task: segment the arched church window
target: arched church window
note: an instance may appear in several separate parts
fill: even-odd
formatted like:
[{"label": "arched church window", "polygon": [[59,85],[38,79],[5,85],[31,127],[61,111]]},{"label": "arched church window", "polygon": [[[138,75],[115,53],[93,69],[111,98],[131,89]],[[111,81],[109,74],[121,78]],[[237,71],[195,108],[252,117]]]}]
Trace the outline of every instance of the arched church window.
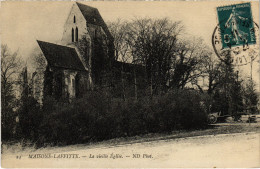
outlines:
[{"label": "arched church window", "polygon": [[76,17],[74,15],[74,23],[76,23]]},{"label": "arched church window", "polygon": [[75,39],[76,37],[76,43],[78,40],[78,28],[76,26]]},{"label": "arched church window", "polygon": [[82,93],[82,88],[80,88],[80,77],[81,79],[80,74],[77,74],[75,77],[75,94],[76,98],[78,98],[83,95],[81,95]]},{"label": "arched church window", "polygon": [[74,29],[72,27],[72,42],[74,42]]}]

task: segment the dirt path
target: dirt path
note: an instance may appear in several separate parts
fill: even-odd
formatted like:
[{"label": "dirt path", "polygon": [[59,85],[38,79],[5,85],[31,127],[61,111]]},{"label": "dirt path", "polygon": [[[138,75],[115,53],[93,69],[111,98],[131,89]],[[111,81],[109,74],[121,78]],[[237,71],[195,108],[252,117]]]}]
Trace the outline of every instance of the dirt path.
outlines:
[{"label": "dirt path", "polygon": [[[27,167],[86,167],[97,167],[101,168],[114,167],[118,168],[123,167],[188,167],[242,167],[246,168],[251,167],[260,167],[260,145],[259,147],[260,137],[258,133],[241,133],[239,134],[220,135],[212,136],[205,136],[184,138],[169,140],[163,140],[132,144],[128,144],[117,146],[110,146],[104,145],[96,147],[86,146],[73,147],[69,146],[61,148],[48,148],[42,149],[32,152],[28,150],[20,153],[12,154],[5,153],[2,157],[2,167],[16,167],[20,166]],[[21,154],[21,159],[18,158]]]}]

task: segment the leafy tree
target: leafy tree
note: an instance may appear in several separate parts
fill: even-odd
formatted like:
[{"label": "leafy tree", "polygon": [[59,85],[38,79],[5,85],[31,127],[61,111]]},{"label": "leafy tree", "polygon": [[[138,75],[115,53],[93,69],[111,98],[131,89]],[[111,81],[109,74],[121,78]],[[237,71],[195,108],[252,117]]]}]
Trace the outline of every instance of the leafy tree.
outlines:
[{"label": "leafy tree", "polygon": [[259,99],[259,97],[256,90],[256,86],[254,82],[251,78],[248,78],[248,80],[244,82],[243,87],[244,91],[243,89],[244,94],[243,92],[244,108],[245,110],[249,110],[250,113],[257,113],[258,109],[257,110],[257,106]]},{"label": "leafy tree", "polygon": [[235,72],[234,67],[231,62],[231,58],[230,51],[226,51],[226,57],[224,61],[224,64],[221,64],[219,71],[220,71],[220,75],[218,81],[217,80],[218,86],[213,96],[214,101],[213,102],[213,110],[222,112],[222,114],[227,114],[236,116],[238,112],[239,112],[243,111],[242,94],[242,89],[241,80],[239,80],[238,75],[239,71]]},{"label": "leafy tree", "polygon": [[[22,72],[20,74],[19,83],[21,92],[21,96],[19,102],[19,107],[17,111],[18,112],[19,122],[18,128],[19,128],[20,133],[17,133],[17,138],[29,139],[33,139],[38,137],[38,130],[41,120],[40,105],[34,97],[35,97],[34,89],[32,88],[34,81],[33,77],[28,76],[27,67],[24,67]],[[31,75],[34,76],[34,75],[35,74]]]}]

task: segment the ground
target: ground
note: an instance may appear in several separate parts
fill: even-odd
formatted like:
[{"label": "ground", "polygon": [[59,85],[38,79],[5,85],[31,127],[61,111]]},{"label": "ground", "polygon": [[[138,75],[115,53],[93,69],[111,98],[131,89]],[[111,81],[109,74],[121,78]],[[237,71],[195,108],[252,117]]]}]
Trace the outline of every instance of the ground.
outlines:
[{"label": "ground", "polygon": [[47,147],[39,149],[34,149],[30,147],[19,147],[19,144],[11,145],[3,145],[2,153],[2,167],[15,167],[19,166],[28,167],[97,167],[147,167],[216,167],[242,167],[246,168],[251,167],[260,167],[260,148],[259,143],[260,137],[259,133],[260,129],[260,122],[256,123],[225,123],[214,125],[211,129],[201,130],[176,132],[165,134],[152,134],[143,136],[127,138],[122,138],[110,140],[98,143],[79,145],[74,145],[62,147]]}]

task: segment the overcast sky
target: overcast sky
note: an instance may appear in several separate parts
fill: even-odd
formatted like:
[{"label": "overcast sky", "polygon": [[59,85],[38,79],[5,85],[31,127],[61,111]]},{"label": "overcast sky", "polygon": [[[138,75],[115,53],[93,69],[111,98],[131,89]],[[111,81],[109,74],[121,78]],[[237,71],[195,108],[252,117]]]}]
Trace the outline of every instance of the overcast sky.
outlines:
[{"label": "overcast sky", "polygon": [[[33,49],[38,48],[36,41],[36,39],[50,42],[59,43],[63,32],[63,27],[70,10],[74,2],[32,2],[10,2],[1,2],[1,11],[0,15],[1,21],[1,44],[7,44],[13,52],[18,49],[21,57],[26,58],[32,53]],[[165,2],[143,2],[131,1],[123,2],[109,1],[95,2],[80,2],[90,6],[98,8],[105,22],[118,20],[118,18],[130,20],[136,18],[145,17],[160,18],[167,17],[173,21],[182,21],[186,29],[186,33],[203,38],[206,43],[211,47],[211,38],[213,31],[217,24],[217,18],[216,7],[233,4],[238,2],[225,1],[204,2],[206,1],[196,2],[177,2],[171,1]],[[253,18],[255,22],[259,24],[259,2],[255,1],[256,2],[251,2]],[[254,75],[254,79],[259,85],[259,73],[256,71],[259,66],[255,61],[253,74]],[[250,72],[250,66],[245,66],[240,68],[245,72]]]}]

